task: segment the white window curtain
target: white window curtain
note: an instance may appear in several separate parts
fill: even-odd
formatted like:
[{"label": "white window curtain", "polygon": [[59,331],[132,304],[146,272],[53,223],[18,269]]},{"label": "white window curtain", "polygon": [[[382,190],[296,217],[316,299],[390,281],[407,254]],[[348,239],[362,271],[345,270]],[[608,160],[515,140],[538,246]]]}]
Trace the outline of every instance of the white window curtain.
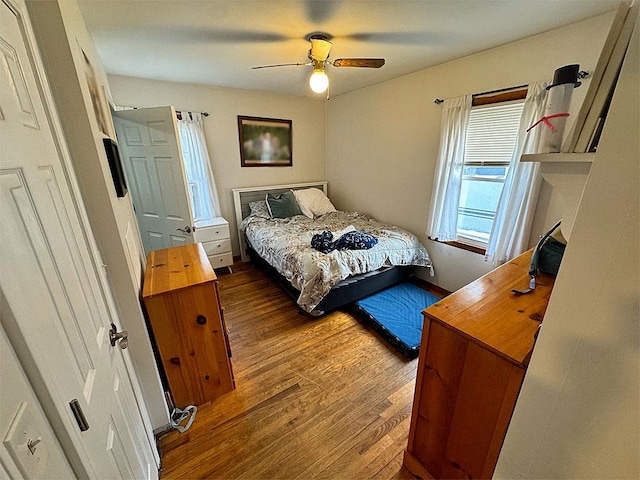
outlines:
[{"label": "white window curtain", "polygon": [[457,222],[463,171],[466,136],[471,108],[472,98],[471,94],[462,97],[444,100],[441,127],[441,138],[438,165],[434,181],[430,215],[427,232],[429,238],[445,241],[452,241],[457,239]]},{"label": "white window curtain", "polygon": [[542,130],[546,126],[540,125],[527,132],[526,130],[544,115],[548,82],[537,82],[529,85],[521,117],[518,135],[505,182],[497,207],[496,214],[486,251],[485,260],[497,266],[510,260],[526,250],[528,246],[532,223],[541,183],[541,178],[539,174],[539,164],[535,162],[520,162],[521,154],[535,153],[538,147]]},{"label": "white window curtain", "polygon": [[180,140],[190,197],[192,202],[193,218],[196,227],[204,227],[212,224],[213,218],[221,215],[219,199],[204,136],[201,114],[196,112],[179,112],[178,125]]}]

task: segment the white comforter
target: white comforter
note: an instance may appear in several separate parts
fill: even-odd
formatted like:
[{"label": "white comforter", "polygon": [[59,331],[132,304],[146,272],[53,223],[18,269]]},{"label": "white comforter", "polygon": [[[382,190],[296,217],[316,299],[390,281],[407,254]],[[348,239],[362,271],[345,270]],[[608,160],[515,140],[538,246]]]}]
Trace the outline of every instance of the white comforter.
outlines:
[{"label": "white comforter", "polygon": [[[365,215],[353,212],[336,211],[313,219],[300,215],[284,219],[268,219],[252,216],[246,218],[242,225],[248,240],[255,251],[289,281],[300,293],[298,304],[304,311],[311,312],[336,284],[350,276],[373,271],[387,266],[406,265],[429,267],[433,273],[431,260],[425,248],[414,235],[397,227],[379,222]],[[326,231],[332,231],[335,240],[344,232],[354,229],[367,232],[376,237],[379,241],[374,247],[364,250],[335,250],[327,254],[322,253],[311,246],[312,235]]]}]

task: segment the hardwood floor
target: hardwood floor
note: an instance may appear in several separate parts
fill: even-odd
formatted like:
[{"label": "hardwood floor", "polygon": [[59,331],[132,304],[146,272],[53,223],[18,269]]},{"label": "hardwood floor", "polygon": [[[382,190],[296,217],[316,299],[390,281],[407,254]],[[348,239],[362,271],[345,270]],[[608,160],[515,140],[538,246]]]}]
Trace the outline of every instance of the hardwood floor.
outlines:
[{"label": "hardwood floor", "polygon": [[402,465],[403,451],[406,447],[418,359],[408,360],[394,351],[382,338],[356,316],[348,312],[338,311],[316,319],[299,313],[292,299],[262,272],[246,264],[236,264],[232,273],[219,273],[220,294],[230,338],[236,389],[213,402],[199,408],[194,423],[183,435],[174,430],[159,439],[162,461],[161,479],[246,478],[262,479],[309,478],[352,479],[405,479],[414,478]]}]

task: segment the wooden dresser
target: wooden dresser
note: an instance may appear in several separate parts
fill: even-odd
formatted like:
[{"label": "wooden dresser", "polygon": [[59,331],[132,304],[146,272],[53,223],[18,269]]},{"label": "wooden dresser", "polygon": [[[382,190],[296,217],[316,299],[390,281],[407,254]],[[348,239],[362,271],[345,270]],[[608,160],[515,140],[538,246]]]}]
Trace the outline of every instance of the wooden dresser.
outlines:
[{"label": "wooden dresser", "polygon": [[143,297],[156,343],[175,404],[180,408],[190,405],[200,405],[213,400],[235,388],[230,358],[231,354],[223,314],[218,295],[218,281],[201,243],[182,246],[153,251],[148,254],[143,291]]},{"label": "wooden dresser", "polygon": [[513,295],[511,289],[526,289],[529,281],[528,271],[532,251],[528,251],[424,310],[424,321],[408,445],[403,464],[414,474],[424,478],[491,478],[507,429],[553,286],[553,277],[539,275],[535,292],[521,296]]}]

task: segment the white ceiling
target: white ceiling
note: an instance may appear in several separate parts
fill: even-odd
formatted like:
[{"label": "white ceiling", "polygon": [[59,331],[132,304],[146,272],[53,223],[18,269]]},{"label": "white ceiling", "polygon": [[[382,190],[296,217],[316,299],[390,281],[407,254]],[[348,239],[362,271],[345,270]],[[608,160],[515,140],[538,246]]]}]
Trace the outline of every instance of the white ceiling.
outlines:
[{"label": "white ceiling", "polygon": [[619,0],[269,0],[78,0],[80,8],[108,73],[131,76],[307,96],[317,95],[310,91],[307,80],[312,67],[294,66],[252,70],[252,66],[283,63],[306,63],[309,44],[305,38],[312,32],[326,32],[334,38],[330,59],[350,57],[383,57],[387,64],[380,69],[327,67],[332,97],[565,25],[615,9]]}]

